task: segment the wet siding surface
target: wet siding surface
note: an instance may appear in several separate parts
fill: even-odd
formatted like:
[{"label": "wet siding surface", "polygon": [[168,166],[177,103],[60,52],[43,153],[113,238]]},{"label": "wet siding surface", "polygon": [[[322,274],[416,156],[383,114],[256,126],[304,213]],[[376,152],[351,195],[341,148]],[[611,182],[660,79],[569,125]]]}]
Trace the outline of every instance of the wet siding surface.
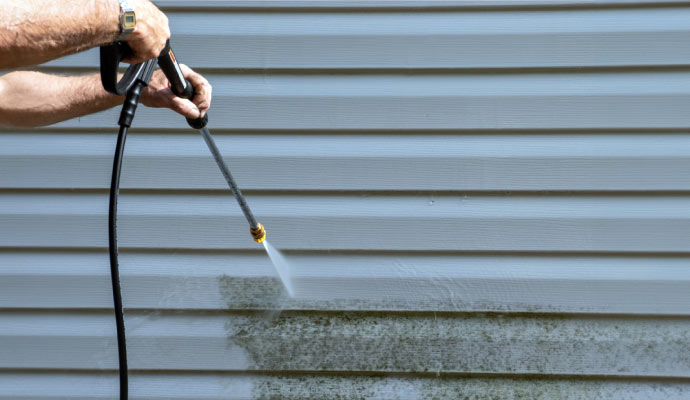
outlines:
[{"label": "wet siding surface", "polygon": [[[685,399],[690,397],[690,173],[690,24],[690,9],[681,2],[539,0],[514,2],[312,1],[264,1],[160,1],[169,13],[177,57],[205,74],[215,87],[210,128],[272,244],[283,251],[292,267],[296,298],[287,298],[266,255],[250,240],[245,223],[200,137],[169,111],[141,108],[126,147],[119,220],[122,276],[133,399]],[[117,358],[107,252],[107,189],[114,148],[116,109],[37,130],[0,130],[0,399],[112,399],[117,394]],[[46,72],[96,72],[99,52],[89,51],[40,66]]]}]

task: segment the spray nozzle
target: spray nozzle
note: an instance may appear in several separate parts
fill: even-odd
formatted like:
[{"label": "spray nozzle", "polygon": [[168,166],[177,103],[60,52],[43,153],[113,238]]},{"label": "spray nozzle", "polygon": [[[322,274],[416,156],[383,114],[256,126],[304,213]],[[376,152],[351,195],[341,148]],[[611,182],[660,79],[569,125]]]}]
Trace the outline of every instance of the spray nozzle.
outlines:
[{"label": "spray nozzle", "polygon": [[254,240],[258,243],[262,243],[266,238],[266,233],[265,229],[261,223],[257,223],[257,227],[255,228],[250,228],[250,232]]}]

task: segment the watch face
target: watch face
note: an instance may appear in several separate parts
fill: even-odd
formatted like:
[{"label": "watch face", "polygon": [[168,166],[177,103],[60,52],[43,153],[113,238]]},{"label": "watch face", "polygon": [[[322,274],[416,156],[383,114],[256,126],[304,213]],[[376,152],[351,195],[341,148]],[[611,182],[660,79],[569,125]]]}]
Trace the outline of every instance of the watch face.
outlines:
[{"label": "watch face", "polygon": [[136,25],[136,21],[135,14],[134,12],[126,12],[123,17],[123,20],[125,29],[134,29]]}]

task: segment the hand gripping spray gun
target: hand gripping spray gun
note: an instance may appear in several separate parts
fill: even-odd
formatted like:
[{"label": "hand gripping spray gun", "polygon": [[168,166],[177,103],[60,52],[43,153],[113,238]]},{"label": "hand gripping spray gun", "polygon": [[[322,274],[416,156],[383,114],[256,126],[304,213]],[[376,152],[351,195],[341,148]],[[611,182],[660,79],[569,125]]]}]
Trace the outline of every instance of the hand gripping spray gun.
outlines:
[{"label": "hand gripping spray gun", "polygon": [[[114,159],[110,191],[109,220],[109,247],[112,287],[116,320],[120,383],[120,400],[128,400],[128,383],[125,330],[119,274],[117,243],[117,202],[119,191],[119,182],[127,132],[132,123],[142,90],[149,83],[157,63],[171,84],[171,89],[177,96],[189,99],[194,98],[194,88],[184,77],[168,41],[159,58],[129,66],[122,78],[118,82],[118,68],[121,60],[132,51],[124,41],[100,47],[101,79],[104,87],[108,92],[119,95],[126,95],[118,122],[120,127],[118,135]],[[244,214],[250,226],[250,232],[256,243],[262,243],[266,237],[266,230],[254,217],[222,157],[206,125],[208,121],[208,114],[198,119],[186,119],[191,128],[199,130]]]}]

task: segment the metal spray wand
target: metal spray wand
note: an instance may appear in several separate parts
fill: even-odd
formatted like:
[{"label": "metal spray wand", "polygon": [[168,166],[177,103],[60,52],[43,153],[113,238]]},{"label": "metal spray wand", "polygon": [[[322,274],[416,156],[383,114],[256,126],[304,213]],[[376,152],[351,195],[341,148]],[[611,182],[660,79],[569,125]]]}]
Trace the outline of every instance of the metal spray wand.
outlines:
[{"label": "metal spray wand", "polygon": [[250,232],[254,240],[258,243],[262,243],[266,237],[266,232],[262,224],[257,222],[245,200],[228,167],[225,163],[207,127],[203,127],[200,132],[215,160],[231,190],[247,220],[250,226]]},{"label": "metal spray wand", "polygon": [[[206,126],[208,122],[208,113],[203,117],[193,120],[188,118],[187,121],[190,127],[199,130],[238,203],[248,222],[250,227],[250,232],[254,240],[258,243],[262,243],[266,238],[266,232],[262,224],[256,221],[245,199],[232,176],[228,167],[224,161],[212,137],[210,132]],[[172,91],[178,96],[189,99],[194,98],[194,90],[192,85],[184,77],[172,51],[168,42],[168,44],[158,59],[158,64],[170,82]]]}]

